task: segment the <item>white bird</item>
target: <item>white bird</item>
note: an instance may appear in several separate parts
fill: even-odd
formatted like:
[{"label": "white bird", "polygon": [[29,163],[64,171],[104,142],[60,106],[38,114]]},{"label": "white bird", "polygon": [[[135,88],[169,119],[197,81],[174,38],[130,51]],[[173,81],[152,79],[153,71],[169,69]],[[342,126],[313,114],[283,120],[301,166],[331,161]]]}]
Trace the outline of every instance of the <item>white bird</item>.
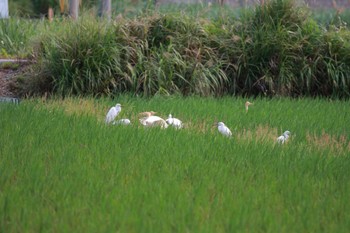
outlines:
[{"label": "white bird", "polygon": [[290,135],[290,131],[286,130],[288,131],[285,131],[282,135],[277,138],[277,143],[282,144],[284,144],[286,142]]},{"label": "white bird", "polygon": [[116,104],[116,106],[110,108],[106,116],[105,122],[107,123],[105,124],[109,124],[114,121],[114,120],[120,112],[121,110],[121,104],[117,103],[119,104]]},{"label": "white bird", "polygon": [[148,116],[150,117],[146,117],[139,119],[140,123],[145,126],[160,126],[162,128],[167,128],[168,126],[168,125],[165,120],[157,116]]},{"label": "white bird", "polygon": [[131,121],[128,119],[122,119],[115,121],[111,124],[116,125],[127,125],[131,124]]},{"label": "white bird", "polygon": [[182,121],[176,118],[175,117],[174,119],[170,113],[167,119],[166,118],[166,123],[173,126],[173,127],[177,129],[181,129],[182,127]]},{"label": "white bird", "polygon": [[247,111],[248,113],[249,106],[254,104],[252,102],[251,104],[248,100],[245,104],[246,113]]},{"label": "white bird", "polygon": [[218,128],[218,131],[225,136],[230,137],[232,136],[232,133],[228,127],[222,122],[218,122],[217,124]]}]

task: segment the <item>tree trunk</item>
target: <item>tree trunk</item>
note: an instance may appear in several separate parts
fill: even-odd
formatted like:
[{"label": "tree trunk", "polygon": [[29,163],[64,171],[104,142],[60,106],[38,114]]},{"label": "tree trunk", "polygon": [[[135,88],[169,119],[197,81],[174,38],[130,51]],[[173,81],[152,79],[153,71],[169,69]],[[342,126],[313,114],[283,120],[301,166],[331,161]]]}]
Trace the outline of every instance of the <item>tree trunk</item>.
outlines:
[{"label": "tree trunk", "polygon": [[101,0],[100,15],[102,17],[104,17],[108,19],[109,21],[111,18],[111,0]]},{"label": "tree trunk", "polygon": [[78,19],[79,9],[79,0],[70,0],[69,10],[69,14],[71,18],[76,19],[74,20]]}]

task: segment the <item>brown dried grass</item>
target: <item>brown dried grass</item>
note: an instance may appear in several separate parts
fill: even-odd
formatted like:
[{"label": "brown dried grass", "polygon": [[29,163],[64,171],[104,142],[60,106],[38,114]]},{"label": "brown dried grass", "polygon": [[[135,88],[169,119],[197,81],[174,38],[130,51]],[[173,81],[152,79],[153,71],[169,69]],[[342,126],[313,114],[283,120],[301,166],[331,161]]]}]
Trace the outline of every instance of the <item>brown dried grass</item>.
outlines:
[{"label": "brown dried grass", "polygon": [[278,134],[278,132],[277,128],[274,128],[268,125],[259,125],[254,129],[243,129],[243,131],[235,133],[235,137],[236,137],[238,141],[246,141],[250,142],[255,141],[261,143],[275,142]]},{"label": "brown dried grass", "polygon": [[334,135],[331,135],[323,131],[321,135],[319,135],[313,134],[308,132],[306,135],[307,143],[311,145],[313,149],[324,150],[329,150],[336,155],[343,154],[349,152],[350,152],[350,142],[346,135],[343,135],[343,134],[338,137]]}]

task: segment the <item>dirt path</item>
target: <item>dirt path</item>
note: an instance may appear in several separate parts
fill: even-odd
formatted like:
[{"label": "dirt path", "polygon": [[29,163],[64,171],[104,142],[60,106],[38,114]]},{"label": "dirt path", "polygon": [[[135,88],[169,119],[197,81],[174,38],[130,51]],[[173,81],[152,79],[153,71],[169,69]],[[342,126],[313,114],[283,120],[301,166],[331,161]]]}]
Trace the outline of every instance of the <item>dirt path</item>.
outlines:
[{"label": "dirt path", "polygon": [[13,97],[15,97],[15,95],[11,89],[11,83],[13,80],[12,76],[13,77],[14,75],[12,74],[16,72],[15,71],[9,70],[0,69],[0,96]]},{"label": "dirt path", "polygon": [[[14,78],[22,69],[28,62],[28,60],[7,59],[0,59],[0,96],[5,97],[17,97],[15,93],[13,91],[11,87],[12,84],[14,80]],[[16,63],[20,65],[18,66],[14,66],[8,65],[4,66],[5,62],[7,65],[7,63],[11,64]]]}]

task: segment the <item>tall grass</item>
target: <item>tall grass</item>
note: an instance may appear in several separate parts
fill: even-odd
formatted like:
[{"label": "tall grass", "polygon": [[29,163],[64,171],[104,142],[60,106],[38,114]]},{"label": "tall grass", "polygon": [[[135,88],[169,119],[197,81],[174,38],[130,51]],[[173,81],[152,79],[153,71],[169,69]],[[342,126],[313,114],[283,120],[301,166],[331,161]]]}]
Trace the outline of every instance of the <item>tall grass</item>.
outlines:
[{"label": "tall grass", "polygon": [[63,96],[72,95],[115,95],[121,93],[150,96],[157,94],[168,95],[173,94],[211,96],[233,95],[276,96],[320,96],[348,98],[350,93],[349,29],[342,24],[335,24],[326,28],[319,25],[312,18],[308,9],[289,0],[280,1],[276,0],[242,11],[239,18],[226,16],[213,18],[203,17],[198,18],[181,13],[162,14],[156,11],[131,19],[118,16],[113,23],[104,22],[87,15],[82,16],[79,21],[60,20],[52,24],[52,30],[35,39],[35,54],[38,59],[38,64],[24,79],[20,94],[39,94],[47,92]]},{"label": "tall grass", "polygon": [[[126,104],[120,117],[131,116],[139,111],[152,109],[163,115],[171,112],[189,125],[182,130],[143,129],[134,121],[131,127],[107,127],[99,119],[113,102],[105,99],[93,100],[65,99],[65,101],[23,102],[19,106],[1,105],[0,164],[0,228],[6,232],[36,232],[41,231],[80,232],[112,231],[127,232],[167,232],[171,231],[210,232],[254,231],[275,232],[314,232],[318,231],[345,232],[349,229],[349,165],[348,152],[332,151],[329,146],[324,148],[314,147],[303,139],[308,131],[319,136],[324,132],[337,137],[345,133],[349,143],[348,102],[337,101],[330,103],[324,100],[257,100],[246,115],[243,107],[244,99],[180,98],[153,98],[148,100],[120,95],[117,101]],[[238,138],[244,129],[255,132],[260,124],[278,128],[278,133],[288,127],[293,134],[290,142],[282,147],[269,140],[263,141],[243,139]],[[210,128],[214,120],[222,120],[234,131],[234,137],[229,140]],[[201,131],[202,126],[207,126],[207,130]]]},{"label": "tall grass", "polygon": [[39,22],[34,20],[17,18],[15,19],[0,19],[0,58],[15,57],[24,57],[33,52],[30,48],[30,39],[36,34],[37,26]]}]

